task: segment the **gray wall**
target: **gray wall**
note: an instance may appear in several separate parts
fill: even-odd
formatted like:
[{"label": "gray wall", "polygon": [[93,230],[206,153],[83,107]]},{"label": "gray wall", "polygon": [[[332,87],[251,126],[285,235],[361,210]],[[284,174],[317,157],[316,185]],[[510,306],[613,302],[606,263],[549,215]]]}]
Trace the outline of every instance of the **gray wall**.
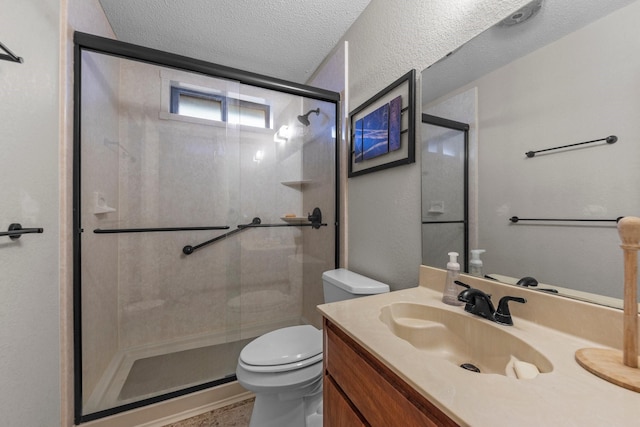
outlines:
[{"label": "gray wall", "polygon": [[60,312],[58,271],[59,219],[58,155],[60,74],[58,67],[60,54],[58,41],[60,5],[57,0],[26,0],[18,2],[0,2],[1,42],[24,60],[23,64],[0,61],[0,138],[2,149],[0,157],[0,230],[6,231],[10,223],[19,222],[24,228],[43,227],[45,233],[25,235],[15,242],[6,237],[0,238],[0,370],[3,385],[0,394],[0,426],[47,426],[60,417],[60,341],[59,316]]},{"label": "gray wall", "polygon": [[[408,1],[390,2],[382,0],[373,0],[343,38],[349,41],[349,102],[351,111],[411,69],[421,70],[493,24],[508,13],[527,3],[521,0],[495,1]],[[348,268],[387,283],[394,289],[398,289],[416,286],[418,282],[418,270],[421,263],[421,231],[420,163],[418,158],[417,163],[348,179]],[[446,266],[446,257],[441,267]]]}]

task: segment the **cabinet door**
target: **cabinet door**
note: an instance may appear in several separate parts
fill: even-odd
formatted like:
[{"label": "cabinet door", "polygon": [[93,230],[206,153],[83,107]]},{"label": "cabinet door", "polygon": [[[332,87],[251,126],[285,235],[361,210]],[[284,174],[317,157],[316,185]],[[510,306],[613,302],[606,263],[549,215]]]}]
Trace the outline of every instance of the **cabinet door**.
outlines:
[{"label": "cabinet door", "polygon": [[363,423],[358,413],[352,408],[350,403],[336,386],[330,376],[325,376],[323,386],[323,408],[324,412],[323,419],[323,423],[324,427],[368,427],[368,424]]},{"label": "cabinet door", "polygon": [[[370,425],[376,427],[400,426],[405,427],[453,427],[457,424],[382,363],[368,352],[331,322],[324,321],[325,347],[324,361],[327,374],[366,421]],[[324,406],[325,413],[332,410],[327,407],[331,402],[327,401]]]}]

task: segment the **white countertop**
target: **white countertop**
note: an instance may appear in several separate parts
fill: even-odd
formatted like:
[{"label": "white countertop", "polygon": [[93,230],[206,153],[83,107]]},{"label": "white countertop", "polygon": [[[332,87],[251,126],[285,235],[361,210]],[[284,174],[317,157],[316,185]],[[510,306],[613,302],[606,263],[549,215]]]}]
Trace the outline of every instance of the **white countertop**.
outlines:
[{"label": "white countertop", "polygon": [[[571,322],[580,322],[585,330],[592,328],[597,331],[585,336],[617,336],[622,313],[609,308],[565,300],[524,289],[505,288],[503,294],[527,297],[526,310],[514,305],[511,310],[515,326],[503,326],[464,312],[463,307],[449,306],[441,302],[441,285],[426,282],[443,279],[442,270],[429,269],[424,276],[421,270],[421,285],[417,287],[368,297],[321,305],[319,311],[459,424],[473,426],[640,426],[640,394],[609,383],[584,370],[575,360],[575,351],[581,348],[604,347],[601,343],[562,330],[580,330],[580,325],[565,325]],[[476,321],[487,322],[527,342],[550,360],[554,370],[529,380],[524,380],[497,374],[478,374],[464,370],[447,360],[429,355],[394,335],[380,319],[381,308],[389,304],[402,301],[428,305],[459,312],[471,317]],[[535,305],[562,311],[562,328],[544,326],[537,322],[518,316],[519,311],[535,320]],[[479,279],[473,286],[493,294],[495,302],[500,297],[501,285]],[[601,324],[601,318],[611,318],[609,325],[616,330],[607,331],[606,325],[598,324],[590,325],[590,319]]]}]

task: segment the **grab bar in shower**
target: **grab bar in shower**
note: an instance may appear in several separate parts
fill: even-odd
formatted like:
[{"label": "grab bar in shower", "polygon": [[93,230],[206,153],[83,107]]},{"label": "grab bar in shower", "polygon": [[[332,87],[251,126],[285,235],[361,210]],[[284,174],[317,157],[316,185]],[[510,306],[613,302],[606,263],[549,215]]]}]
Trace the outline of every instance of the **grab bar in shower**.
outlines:
[{"label": "grab bar in shower", "polygon": [[114,229],[95,229],[93,232],[97,234],[124,233],[154,232],[186,231],[203,230],[220,230],[229,229],[229,226],[203,226],[201,227],[179,227],[157,228],[136,228]]},{"label": "grab bar in shower", "polygon": [[24,234],[43,233],[43,228],[22,228],[21,224],[17,223],[13,223],[8,226],[8,231],[4,232],[0,232],[0,236],[8,236],[12,240],[18,239]]},{"label": "grab bar in shower", "polygon": [[598,139],[577,143],[561,146],[550,148],[534,151],[529,151],[525,153],[528,158],[532,158],[538,153],[566,148],[586,144],[602,141],[606,141],[607,144],[611,144],[615,143],[618,139],[616,135],[612,135],[605,138]]},{"label": "grab bar in shower", "polygon": [[[255,224],[239,225],[238,227],[243,229],[248,228],[257,228],[264,227],[262,228],[275,227],[314,227],[314,223],[299,223],[295,224]],[[327,226],[327,223],[318,223],[316,228],[323,226]]]},{"label": "grab bar in shower", "polygon": [[509,217],[509,221],[513,223],[517,223],[520,221],[535,221],[558,222],[617,222],[624,217],[619,217],[615,219],[555,219],[549,218],[545,219],[537,218],[519,218],[518,216],[514,216],[510,218]]},{"label": "grab bar in shower", "polygon": [[23,58],[16,55],[12,52],[4,45],[0,42],[0,49],[7,53],[5,54],[0,53],[0,59],[6,60],[12,62],[23,63]]},{"label": "grab bar in shower", "polygon": [[182,250],[183,254],[188,255],[192,254],[196,250],[215,242],[223,239],[231,235],[238,233],[247,229],[253,226],[261,224],[261,219],[258,217],[254,217],[251,223],[243,225],[238,225],[236,229],[226,233],[204,242],[194,246],[188,245],[184,246]]},{"label": "grab bar in shower", "polygon": [[317,229],[323,226],[329,225],[321,222],[321,214],[319,208],[315,208],[313,213],[308,216],[310,223],[282,224],[263,224],[259,217],[254,217],[251,223],[237,225],[236,229],[202,243],[194,246],[188,245],[183,247],[182,252],[186,255],[190,255],[196,250],[220,240],[224,239],[229,236],[251,228],[257,228],[264,227],[262,228],[275,227],[303,227],[307,226]]},{"label": "grab bar in shower", "polygon": [[315,207],[312,213],[309,213],[307,217],[308,223],[299,223],[301,222],[282,224],[283,223],[273,224],[261,224],[260,222],[256,224],[253,223],[245,225],[239,225],[238,228],[257,227],[302,227],[309,226],[318,229],[322,226],[327,226],[327,224],[322,222],[322,213],[319,207]]}]

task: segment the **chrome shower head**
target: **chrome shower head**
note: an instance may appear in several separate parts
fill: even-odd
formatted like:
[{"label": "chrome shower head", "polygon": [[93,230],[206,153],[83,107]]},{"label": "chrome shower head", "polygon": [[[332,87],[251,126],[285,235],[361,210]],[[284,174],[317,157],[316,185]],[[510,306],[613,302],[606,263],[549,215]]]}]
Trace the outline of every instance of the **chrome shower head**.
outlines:
[{"label": "chrome shower head", "polygon": [[308,117],[310,114],[315,112],[317,116],[318,114],[319,116],[320,110],[318,107],[317,109],[308,111],[306,114],[302,115],[298,115],[297,117],[300,123],[301,123],[306,126],[309,126],[310,124]]}]

